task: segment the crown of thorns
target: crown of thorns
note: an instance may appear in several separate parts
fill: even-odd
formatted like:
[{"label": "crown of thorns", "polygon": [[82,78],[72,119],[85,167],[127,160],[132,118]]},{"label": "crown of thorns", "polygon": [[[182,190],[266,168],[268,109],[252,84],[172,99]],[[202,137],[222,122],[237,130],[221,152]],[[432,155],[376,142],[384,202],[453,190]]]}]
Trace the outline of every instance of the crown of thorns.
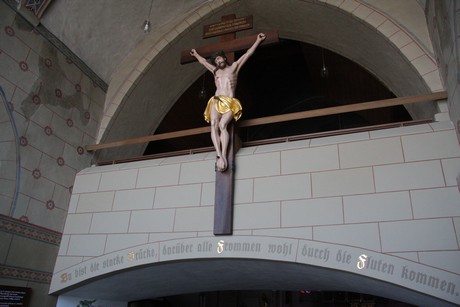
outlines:
[{"label": "crown of thorns", "polygon": [[223,50],[219,50],[221,51],[218,51],[212,54],[210,59],[212,63],[215,63],[216,58],[220,56],[221,57],[223,57],[226,61],[227,59],[225,53]]}]

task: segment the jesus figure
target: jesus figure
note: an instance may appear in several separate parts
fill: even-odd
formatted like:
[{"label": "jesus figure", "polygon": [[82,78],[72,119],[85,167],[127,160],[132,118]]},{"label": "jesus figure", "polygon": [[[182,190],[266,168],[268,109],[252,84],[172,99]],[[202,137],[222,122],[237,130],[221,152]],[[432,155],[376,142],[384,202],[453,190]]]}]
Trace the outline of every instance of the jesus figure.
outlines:
[{"label": "jesus figure", "polygon": [[242,114],[242,107],[240,101],[235,98],[235,94],[237,83],[237,79],[240,69],[266,37],[265,33],[259,33],[255,42],[239,59],[230,65],[228,63],[224,52],[220,51],[213,57],[211,63],[204,58],[194,49],[191,50],[190,54],[207,69],[213,73],[215,82],[216,90],[215,95],[209,99],[204,115],[205,120],[211,125],[211,138],[216,151],[216,169],[223,173],[227,168],[227,151],[229,144],[230,137],[227,128],[232,119],[238,120]]}]

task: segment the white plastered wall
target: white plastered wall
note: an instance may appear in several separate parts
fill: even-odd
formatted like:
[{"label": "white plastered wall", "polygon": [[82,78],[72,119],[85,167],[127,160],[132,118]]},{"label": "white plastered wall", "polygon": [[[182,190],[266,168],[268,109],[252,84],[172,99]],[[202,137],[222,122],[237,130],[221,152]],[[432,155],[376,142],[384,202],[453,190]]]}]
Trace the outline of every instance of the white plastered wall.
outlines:
[{"label": "white plastered wall", "polygon": [[[51,287],[54,292],[96,276],[142,265],[176,260],[226,257],[276,260],[315,265],[360,274],[399,285],[458,304],[460,285],[459,249],[460,227],[460,195],[456,177],[460,169],[460,149],[451,121],[427,124],[240,149],[237,155],[234,210],[234,236],[213,237],[214,167],[214,152],[84,169],[77,175],[63,237]],[[363,254],[386,263],[385,270],[357,270],[358,257]],[[442,287],[420,282],[415,278],[417,271],[447,283]],[[308,248],[329,251],[329,256],[308,256]],[[338,260],[345,252],[351,256],[346,262]]]}]

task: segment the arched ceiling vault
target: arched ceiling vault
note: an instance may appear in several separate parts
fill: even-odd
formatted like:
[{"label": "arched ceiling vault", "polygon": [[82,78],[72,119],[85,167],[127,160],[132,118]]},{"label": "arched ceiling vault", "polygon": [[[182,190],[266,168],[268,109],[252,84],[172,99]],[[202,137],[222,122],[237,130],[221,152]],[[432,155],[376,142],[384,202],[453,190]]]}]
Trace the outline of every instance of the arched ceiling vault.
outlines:
[{"label": "arched ceiling vault", "polygon": [[[126,60],[120,67],[109,87],[104,118],[101,124],[100,141],[105,142],[143,136],[154,133],[162,119],[180,96],[203,72],[203,68],[197,63],[180,65],[180,53],[184,50],[215,42],[217,38],[202,40],[202,25],[213,23],[220,20],[221,16],[234,13],[239,16],[254,15],[254,29],[242,32],[239,36],[272,30],[278,30],[281,38],[296,40],[317,45],[335,52],[359,64],[382,82],[398,97],[427,93],[443,89],[439,74],[425,37],[416,36],[401,23],[397,23],[378,8],[372,6],[373,1],[309,1],[293,0],[287,1],[281,6],[277,0],[247,0],[245,1],[212,1],[208,4],[200,7],[185,18],[174,21],[151,34],[155,39],[150,39],[150,44],[140,44],[138,50],[132,53],[139,61]],[[103,160],[141,155],[146,144],[122,147],[116,150],[101,151],[99,158]],[[416,107],[412,106],[408,109],[414,119],[431,117],[437,110],[432,102]],[[413,4],[411,20],[419,20],[423,10],[416,1],[409,1]],[[117,80],[124,80],[115,87]],[[187,114],[178,114],[179,119]]]}]

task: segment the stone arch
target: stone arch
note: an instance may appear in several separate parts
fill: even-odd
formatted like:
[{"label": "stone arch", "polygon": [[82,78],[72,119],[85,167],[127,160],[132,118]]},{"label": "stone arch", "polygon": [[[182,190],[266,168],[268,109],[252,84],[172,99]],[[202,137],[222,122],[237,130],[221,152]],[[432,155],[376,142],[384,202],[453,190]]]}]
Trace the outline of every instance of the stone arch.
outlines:
[{"label": "stone arch", "polygon": [[[97,141],[104,142],[147,135],[153,133],[162,119],[180,95],[202,73],[202,68],[192,64],[183,66],[179,65],[179,55],[181,51],[192,47],[200,40],[202,25],[213,22],[216,16],[232,13],[239,15],[255,14],[255,32],[271,29],[278,29],[281,37],[315,44],[331,50],[353,60],[379,79],[398,96],[405,96],[442,90],[443,86],[439,74],[438,68],[431,54],[416,39],[411,33],[381,12],[361,1],[321,1],[317,2],[293,1],[286,6],[273,9],[276,1],[235,1],[205,4],[186,18],[178,21],[157,32],[151,40],[152,44],[140,46],[132,56],[135,60],[129,59],[111,83]],[[432,116],[436,110],[435,104],[426,103],[419,107],[408,106],[408,110],[414,118],[426,118]],[[123,157],[142,154],[145,144],[118,149],[118,156]],[[109,159],[116,158],[113,153],[101,152],[100,159]],[[132,127],[133,118],[137,121],[136,127]],[[362,37],[368,40],[363,46]]]},{"label": "stone arch", "polygon": [[[76,273],[67,283],[78,280],[74,287],[70,286],[54,294],[78,297],[95,297],[108,300],[133,301],[149,298],[204,292],[232,290],[252,290],[271,289],[291,291],[307,290],[338,291],[364,293],[419,305],[434,306],[441,305],[450,306],[449,302],[455,302],[459,291],[455,288],[456,276],[438,269],[430,270],[411,261],[394,256],[342,245],[322,243],[308,240],[298,240],[276,237],[238,236],[232,237],[206,237],[158,242],[135,247],[130,250],[116,252],[93,258],[65,271]],[[356,265],[364,255],[371,263],[360,269]],[[219,253],[219,242],[229,246]],[[52,292],[56,290],[52,284]],[[203,249],[199,250],[200,243]]]}]

